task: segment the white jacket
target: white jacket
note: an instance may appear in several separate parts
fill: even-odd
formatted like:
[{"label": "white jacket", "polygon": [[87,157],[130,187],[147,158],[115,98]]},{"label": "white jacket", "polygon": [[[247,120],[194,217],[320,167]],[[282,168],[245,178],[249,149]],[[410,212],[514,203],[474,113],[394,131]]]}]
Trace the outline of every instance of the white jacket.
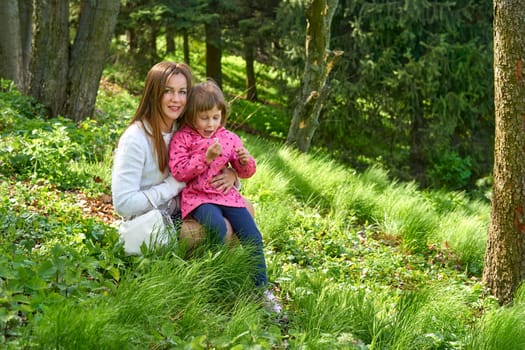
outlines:
[{"label": "white jacket", "polygon": [[[119,215],[126,218],[141,214],[153,208],[143,191],[147,191],[150,197],[159,208],[164,209],[168,208],[172,199],[177,196],[186,184],[175,180],[167,170],[163,172],[159,171],[157,160],[151,138],[146,133],[141,122],[136,122],[128,127],[121,136],[115,153],[112,174],[112,192],[114,208]],[[167,148],[174,132],[162,134]]]}]

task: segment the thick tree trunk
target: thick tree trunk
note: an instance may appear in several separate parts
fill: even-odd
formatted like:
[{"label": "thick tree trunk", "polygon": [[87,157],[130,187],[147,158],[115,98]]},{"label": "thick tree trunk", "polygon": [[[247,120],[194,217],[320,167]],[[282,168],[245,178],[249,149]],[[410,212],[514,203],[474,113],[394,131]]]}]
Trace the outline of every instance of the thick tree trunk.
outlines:
[{"label": "thick tree trunk", "polygon": [[29,94],[44,105],[48,110],[50,115],[58,115],[63,109],[66,99],[67,77],[69,62],[69,7],[67,1],[35,1],[33,17],[33,41],[30,64]]},{"label": "thick tree trunk", "polygon": [[220,24],[218,18],[213,18],[209,23],[205,24],[206,46],[206,73],[207,77],[213,78],[220,87],[222,87],[222,72],[221,61],[222,57],[221,40],[221,29]]},{"label": "thick tree trunk", "polygon": [[312,0],[306,11],[307,24],[306,39],[306,59],[302,82],[302,89],[293,116],[287,139],[287,145],[296,146],[301,152],[307,152],[310,146],[312,138],[319,124],[319,117],[328,93],[327,79],[334,63],[334,59],[340,56],[343,52],[333,52],[329,50],[331,22],[339,0]]},{"label": "thick tree trunk", "polygon": [[22,42],[21,38],[18,1],[2,1],[0,4],[0,24],[1,22],[4,30],[0,30],[0,77],[14,81],[21,91],[22,73],[22,65],[20,64],[22,61]]},{"label": "thick tree trunk", "polygon": [[97,1],[83,1],[79,21],[79,25],[72,50],[69,72],[68,97],[63,114],[76,121],[80,121],[92,116],[94,109],[98,88],[114,30],[120,5],[119,0],[101,0]]},{"label": "thick tree trunk", "polygon": [[496,121],[494,165],[494,183],[490,221],[483,276],[483,280],[490,291],[503,304],[511,302],[518,286],[525,278],[525,117],[525,83],[524,79],[525,25],[525,3],[521,0],[494,0],[494,53],[495,113]]}]

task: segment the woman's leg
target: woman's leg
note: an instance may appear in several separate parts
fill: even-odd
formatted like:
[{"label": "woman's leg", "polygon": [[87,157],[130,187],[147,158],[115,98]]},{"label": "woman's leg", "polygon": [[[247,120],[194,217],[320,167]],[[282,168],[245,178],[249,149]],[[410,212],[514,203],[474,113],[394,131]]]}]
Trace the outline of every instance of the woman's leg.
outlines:
[{"label": "woman's leg", "polygon": [[[188,249],[192,249],[202,243],[206,236],[206,233],[204,227],[194,219],[189,218],[182,221],[182,225],[180,229],[180,233],[179,240],[183,241],[186,245]],[[235,238],[233,232],[230,222],[226,219],[224,219],[227,228],[226,233],[225,242],[229,243]]]},{"label": "woman's leg", "polygon": [[254,217],[255,216],[253,204],[246,198],[244,197],[242,197],[245,203],[246,208],[252,217]]}]

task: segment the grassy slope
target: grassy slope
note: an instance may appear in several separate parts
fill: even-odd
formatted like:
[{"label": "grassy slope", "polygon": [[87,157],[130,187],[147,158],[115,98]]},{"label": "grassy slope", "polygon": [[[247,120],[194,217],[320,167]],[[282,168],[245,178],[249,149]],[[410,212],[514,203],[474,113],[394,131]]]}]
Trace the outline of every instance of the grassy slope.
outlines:
[{"label": "grassy slope", "polygon": [[[59,191],[53,181],[22,182],[3,176],[0,185],[2,228],[0,270],[2,339],[8,347],[108,348],[245,348],[257,346],[264,349],[278,348],[343,349],[354,348],[385,349],[523,349],[524,311],[521,296],[511,308],[499,309],[491,299],[483,297],[480,277],[488,215],[488,205],[471,201],[460,193],[421,192],[412,184],[392,182],[384,170],[372,168],[361,174],[338,164],[322,153],[304,155],[261,137],[243,133],[243,139],[258,161],[258,174],[243,183],[243,192],[255,204],[257,220],[265,239],[269,276],[285,305],[286,320],[266,314],[251,291],[246,252],[238,247],[228,250],[210,247],[196,253],[192,259],[184,259],[184,247],[149,254],[140,258],[124,257],[118,245],[111,210],[101,212],[102,206],[74,192]],[[104,157],[97,160],[80,160],[68,164],[75,172],[56,177],[64,180],[79,173],[88,174],[80,189],[90,197],[109,192],[111,149],[127,120],[121,116],[131,114],[137,100],[116,89],[103,89],[98,102],[102,113],[97,123],[84,126],[83,135],[108,135],[107,129],[112,130]],[[243,103],[232,107],[249,109],[253,120],[260,121],[267,115],[283,113],[269,106]],[[225,64],[226,70],[239,71],[238,60],[233,59]],[[241,87],[229,87],[231,96],[241,93]],[[272,132],[284,129],[270,121]],[[264,122],[251,126],[256,129],[267,128]]]}]

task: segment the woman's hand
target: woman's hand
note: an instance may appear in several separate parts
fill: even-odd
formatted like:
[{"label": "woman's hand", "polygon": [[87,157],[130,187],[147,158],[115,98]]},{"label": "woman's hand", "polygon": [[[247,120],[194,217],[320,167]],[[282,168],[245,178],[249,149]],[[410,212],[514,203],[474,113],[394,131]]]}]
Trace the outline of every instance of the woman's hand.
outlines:
[{"label": "woman's hand", "polygon": [[221,172],[221,173],[217,175],[211,179],[210,184],[216,189],[221,192],[226,193],[234,186],[237,180],[237,175],[234,169],[224,167]]}]

